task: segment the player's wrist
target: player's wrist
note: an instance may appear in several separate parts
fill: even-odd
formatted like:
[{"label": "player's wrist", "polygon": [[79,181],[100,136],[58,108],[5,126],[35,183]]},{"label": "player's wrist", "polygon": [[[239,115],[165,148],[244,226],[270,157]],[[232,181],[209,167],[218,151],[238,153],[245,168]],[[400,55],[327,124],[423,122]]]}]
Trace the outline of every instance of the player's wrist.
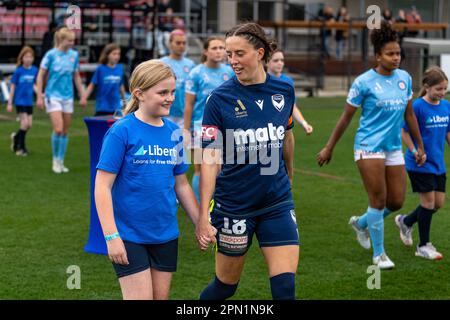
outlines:
[{"label": "player's wrist", "polygon": [[120,238],[120,234],[117,232],[113,232],[115,233],[105,234],[104,237],[106,242],[108,242],[117,238]]}]

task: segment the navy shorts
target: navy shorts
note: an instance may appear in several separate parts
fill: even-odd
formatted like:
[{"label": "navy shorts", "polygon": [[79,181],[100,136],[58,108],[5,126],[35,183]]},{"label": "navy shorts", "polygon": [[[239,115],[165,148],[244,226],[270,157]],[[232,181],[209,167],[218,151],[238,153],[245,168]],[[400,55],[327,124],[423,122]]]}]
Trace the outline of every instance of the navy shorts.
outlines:
[{"label": "navy shorts", "polygon": [[261,215],[244,218],[228,215],[215,209],[211,213],[211,223],[217,230],[216,238],[218,251],[227,256],[243,256],[248,250],[252,243],[253,234],[256,234],[260,247],[267,247],[291,245],[299,245],[299,235],[296,220],[295,210],[291,207],[277,208]]},{"label": "navy shorts", "polygon": [[425,193],[434,191],[443,192],[445,193],[446,187],[446,173],[439,175],[428,173],[423,173],[408,171],[408,175],[410,179],[412,188],[414,193]]},{"label": "navy shorts", "polygon": [[118,278],[134,274],[146,270],[150,268],[166,272],[175,272],[177,267],[178,243],[178,238],[169,242],[158,244],[139,244],[123,240],[127,254],[129,265],[123,265],[112,263]]},{"label": "navy shorts", "polygon": [[22,113],[27,113],[28,115],[32,115],[33,113],[33,107],[31,106],[16,106],[16,110],[17,114]]}]

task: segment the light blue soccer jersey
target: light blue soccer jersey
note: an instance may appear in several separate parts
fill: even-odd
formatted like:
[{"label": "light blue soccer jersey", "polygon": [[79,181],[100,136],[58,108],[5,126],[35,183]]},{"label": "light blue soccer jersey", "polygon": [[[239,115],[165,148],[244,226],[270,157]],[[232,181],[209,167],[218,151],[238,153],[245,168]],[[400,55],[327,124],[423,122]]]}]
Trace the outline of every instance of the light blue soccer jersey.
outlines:
[{"label": "light blue soccer jersey", "polygon": [[168,56],[159,59],[163,62],[170,66],[176,77],[176,84],[175,99],[171,107],[170,112],[170,116],[175,117],[184,117],[185,90],[185,83],[191,70],[194,68],[195,64],[192,60],[184,57],[182,59],[178,60],[173,59]]},{"label": "light blue soccer jersey", "polygon": [[234,76],[234,72],[230,66],[222,64],[217,68],[209,68],[203,64],[199,64],[190,73],[185,86],[185,92],[196,96],[194,108],[193,109],[191,126],[193,127],[193,122],[201,122],[205,106],[206,100],[212,91],[226,81],[230,79]]},{"label": "light blue soccer jersey", "polygon": [[381,75],[372,68],[355,79],[348,94],[347,103],[357,108],[362,107],[362,112],[359,127],[356,134],[354,146],[355,150],[362,150],[372,152],[395,151],[402,149],[401,130],[404,119],[404,113],[408,103],[412,96],[412,80],[410,76],[406,71],[399,69],[394,70],[390,76]]},{"label": "light blue soccer jersey", "polygon": [[49,75],[47,84],[45,90],[45,96],[48,98],[57,98],[65,100],[70,100],[74,98],[73,85],[73,73],[78,70],[78,53],[71,49],[66,52],[53,48],[46,53],[41,63],[40,68],[46,69]]}]

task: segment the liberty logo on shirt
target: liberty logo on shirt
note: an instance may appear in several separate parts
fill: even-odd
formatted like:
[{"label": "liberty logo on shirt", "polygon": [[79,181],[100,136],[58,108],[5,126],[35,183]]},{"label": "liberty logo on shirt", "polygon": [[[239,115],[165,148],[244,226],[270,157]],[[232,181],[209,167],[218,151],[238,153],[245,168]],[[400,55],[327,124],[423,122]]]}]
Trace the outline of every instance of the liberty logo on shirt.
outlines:
[{"label": "liberty logo on shirt", "polygon": [[426,120],[426,128],[432,128],[443,127],[447,127],[450,119],[449,116],[442,117],[437,115],[430,117]]},{"label": "liberty logo on shirt", "polygon": [[272,103],[275,108],[280,112],[283,110],[285,103],[284,96],[280,94],[274,94],[276,95],[272,95]]},{"label": "liberty logo on shirt", "polygon": [[[133,164],[140,164],[138,165],[147,164],[166,164],[170,165],[177,164],[177,147],[171,148],[163,148],[158,145],[148,145],[148,149],[143,145],[133,154],[136,156],[143,156],[148,155],[144,158],[137,158],[133,159]],[[155,159],[150,159],[151,155],[153,158],[158,157]],[[168,156],[171,159],[167,159]]]}]

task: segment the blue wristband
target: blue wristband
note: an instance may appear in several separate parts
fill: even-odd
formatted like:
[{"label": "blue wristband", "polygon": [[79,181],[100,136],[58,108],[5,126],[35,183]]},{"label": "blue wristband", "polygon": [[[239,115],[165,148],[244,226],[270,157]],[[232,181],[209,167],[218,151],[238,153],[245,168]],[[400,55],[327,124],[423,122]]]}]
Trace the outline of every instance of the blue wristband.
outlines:
[{"label": "blue wristband", "polygon": [[114,239],[119,238],[120,236],[118,232],[108,235],[105,235],[104,237],[106,241],[110,241]]},{"label": "blue wristband", "polygon": [[411,151],[412,154],[416,154],[417,152],[416,148],[413,148]]}]

